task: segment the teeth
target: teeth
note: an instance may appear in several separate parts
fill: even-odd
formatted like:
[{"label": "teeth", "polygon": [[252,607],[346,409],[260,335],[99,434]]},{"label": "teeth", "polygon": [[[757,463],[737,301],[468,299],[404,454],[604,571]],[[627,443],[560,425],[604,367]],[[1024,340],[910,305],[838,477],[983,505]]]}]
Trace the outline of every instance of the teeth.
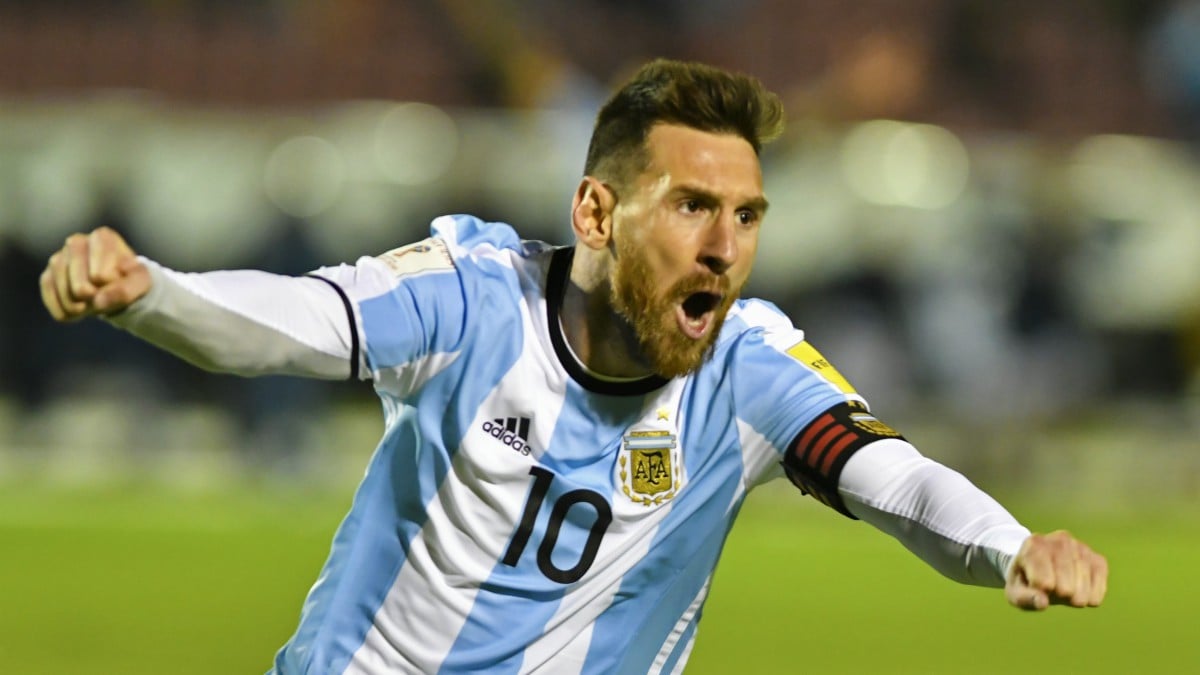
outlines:
[{"label": "teeth", "polygon": [[698,339],[708,331],[712,315],[712,311],[707,311],[700,315],[694,317],[689,315],[681,307],[677,310],[680,328],[687,332],[691,338]]}]

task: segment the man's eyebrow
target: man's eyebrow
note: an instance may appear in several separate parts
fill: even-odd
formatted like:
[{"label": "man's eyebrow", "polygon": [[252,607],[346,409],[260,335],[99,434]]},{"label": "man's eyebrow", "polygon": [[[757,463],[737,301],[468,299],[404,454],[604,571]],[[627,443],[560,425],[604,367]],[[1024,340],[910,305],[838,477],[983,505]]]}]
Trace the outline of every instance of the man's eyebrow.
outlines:
[{"label": "man's eyebrow", "polygon": [[742,208],[748,208],[762,214],[768,210],[769,206],[769,202],[765,197],[759,196],[749,200],[743,204]]},{"label": "man's eyebrow", "polygon": [[689,185],[678,185],[671,192],[672,197],[683,197],[696,199],[708,203],[715,204],[720,203],[720,198],[714,193],[701,187]]},{"label": "man's eyebrow", "polygon": [[[718,204],[722,201],[718,195],[704,188],[690,185],[680,185],[672,190],[671,194],[676,197],[683,197],[694,198],[707,203]],[[750,209],[760,213],[765,213],[769,207],[769,201],[764,196],[755,196],[738,205],[737,209]]]}]

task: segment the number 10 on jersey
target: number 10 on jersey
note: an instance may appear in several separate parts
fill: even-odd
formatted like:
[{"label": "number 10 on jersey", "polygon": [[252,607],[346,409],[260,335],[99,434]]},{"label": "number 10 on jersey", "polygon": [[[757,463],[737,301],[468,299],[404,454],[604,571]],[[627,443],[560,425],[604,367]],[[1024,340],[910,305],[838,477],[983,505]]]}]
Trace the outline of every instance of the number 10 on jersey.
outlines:
[{"label": "number 10 on jersey", "polygon": [[[563,584],[573,583],[584,576],[593,563],[606,530],[612,520],[611,507],[598,492],[585,489],[578,489],[563,494],[553,503],[546,529],[537,550],[537,565],[542,574],[552,581]],[[552,472],[535,465],[529,471],[533,481],[521,520],[502,560],[503,564],[515,567],[529,542],[538,516],[555,476]],[[571,508],[578,504],[589,504],[596,512],[596,517],[589,530],[579,560],[572,566],[566,569],[556,566],[552,557],[562,526]]]}]

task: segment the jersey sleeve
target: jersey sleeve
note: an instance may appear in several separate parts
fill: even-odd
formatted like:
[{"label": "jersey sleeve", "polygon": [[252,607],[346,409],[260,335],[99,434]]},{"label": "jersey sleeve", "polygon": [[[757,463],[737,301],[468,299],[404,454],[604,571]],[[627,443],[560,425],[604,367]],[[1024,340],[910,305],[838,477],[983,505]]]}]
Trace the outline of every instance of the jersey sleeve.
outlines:
[{"label": "jersey sleeve", "polygon": [[828,506],[853,519],[858,518],[846,505],[838,488],[843,470],[850,459],[861,449],[874,442],[887,439],[903,440],[900,434],[873,416],[862,403],[851,401],[834,405],[804,427],[783,452],[782,463],[785,472],[794,485]]},{"label": "jersey sleeve", "polygon": [[363,379],[374,378],[383,370],[412,362],[439,349],[451,349],[462,332],[463,298],[455,264],[444,241],[432,237],[378,255],[361,257],[354,264],[320,268],[309,274],[334,288],[342,300],[351,334],[352,351],[348,355],[353,376]]},{"label": "jersey sleeve", "polygon": [[871,444],[846,462],[837,488],[845,507],[858,517],[893,537],[945,576],[963,583],[996,587],[1003,586],[1013,561],[1030,532],[993,498],[974,485],[961,474],[922,455],[910,444],[897,438]]},{"label": "jersey sleeve", "polygon": [[384,372],[391,380],[391,392],[405,394],[421,384],[431,356],[454,354],[468,329],[468,301],[485,306],[511,293],[511,264],[504,268],[505,255],[524,251],[526,245],[507,224],[483,222],[464,215],[435,219],[431,238],[348,264],[321,268],[304,277],[289,277],[252,270],[222,270],[200,273],[180,273],[144,259],[152,279],[150,291],[125,311],[106,320],[206,370],[249,376],[279,374],[327,378],[376,379]]},{"label": "jersey sleeve", "polygon": [[176,272],[143,258],[151,277],[150,291],[126,310],[105,320],[203,369],[246,376],[280,374],[335,379],[349,375],[346,357],[350,347],[345,310],[330,288],[314,279],[283,276],[250,270],[237,270],[196,273]]},{"label": "jersey sleeve", "polygon": [[462,216],[446,216],[433,221],[432,237],[376,255],[360,258],[355,264],[317,269],[311,274],[334,286],[343,298],[355,346],[350,358],[359,377],[390,380],[401,395],[419,386],[433,371],[426,367],[440,356],[443,363],[461,349],[472,318],[470,305],[486,306],[491,295],[505,293],[508,284],[495,269],[504,249],[519,250],[523,243],[509,226]]},{"label": "jersey sleeve", "polygon": [[804,493],[851,518],[857,517],[847,509],[837,488],[841,471],[851,456],[870,443],[885,438],[900,438],[899,434],[871,414],[866,401],[841,374],[782,313],[768,303],[753,301],[738,315],[752,327],[741,337],[736,368],[738,416],[762,438],[762,451],[766,456],[758,465],[763,467],[759,481],[784,474]]},{"label": "jersey sleeve", "polygon": [[1029,533],[1006,509],[960,474],[921,455],[903,436],[871,414],[866,402],[840,373],[775,309],[759,308],[747,318],[759,325],[743,335],[736,371],[741,379],[737,386],[739,417],[760,435],[743,434],[743,443],[752,445],[755,438],[769,461],[803,491],[851,519],[861,519],[891,535],[945,576],[964,583],[987,586],[1003,586],[1010,565]]}]

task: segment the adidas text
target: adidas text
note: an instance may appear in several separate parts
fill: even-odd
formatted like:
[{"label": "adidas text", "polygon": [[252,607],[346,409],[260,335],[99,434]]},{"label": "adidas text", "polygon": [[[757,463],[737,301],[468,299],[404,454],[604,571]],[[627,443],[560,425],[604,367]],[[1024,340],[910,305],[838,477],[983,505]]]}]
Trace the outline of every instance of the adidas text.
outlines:
[{"label": "adidas text", "polygon": [[510,417],[491,420],[483,422],[483,430],[493,437],[524,455],[528,455],[532,452],[527,440],[528,434],[529,418],[514,418]]}]

